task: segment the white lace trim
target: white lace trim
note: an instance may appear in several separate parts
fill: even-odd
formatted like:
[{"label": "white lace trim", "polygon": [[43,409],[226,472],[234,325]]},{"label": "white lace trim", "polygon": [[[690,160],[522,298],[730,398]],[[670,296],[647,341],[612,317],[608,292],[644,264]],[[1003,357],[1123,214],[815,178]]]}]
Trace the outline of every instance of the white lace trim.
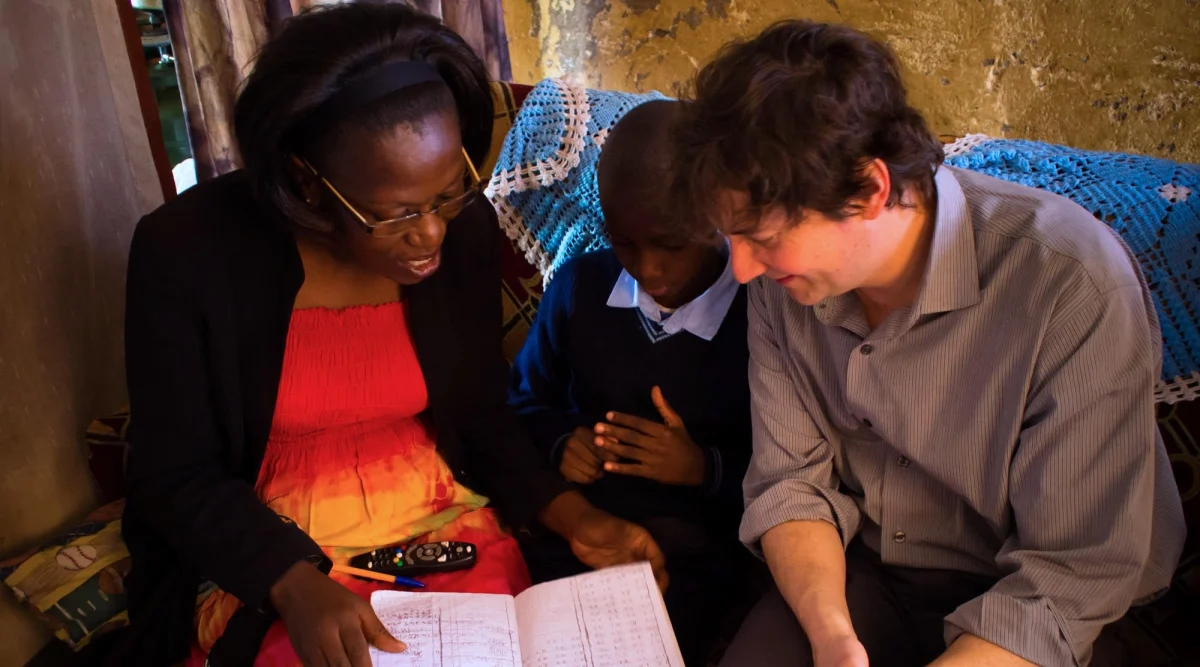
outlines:
[{"label": "white lace trim", "polygon": [[984,142],[991,139],[988,135],[980,134],[970,134],[958,139],[952,143],[944,146],[944,152],[946,157],[955,157],[964,154]]},{"label": "white lace trim", "polygon": [[1174,404],[1180,402],[1194,400],[1200,397],[1200,371],[1195,371],[1191,375],[1178,377],[1168,383],[1160,380],[1155,386],[1155,399],[1156,403]]}]

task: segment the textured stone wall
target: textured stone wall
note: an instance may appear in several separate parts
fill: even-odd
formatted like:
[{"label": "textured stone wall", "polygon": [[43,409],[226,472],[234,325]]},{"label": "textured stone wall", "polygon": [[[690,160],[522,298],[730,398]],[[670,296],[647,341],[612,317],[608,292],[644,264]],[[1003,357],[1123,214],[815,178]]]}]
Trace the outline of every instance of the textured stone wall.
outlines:
[{"label": "textured stone wall", "polygon": [[753,35],[775,20],[791,16],[848,23],[889,42],[902,61],[913,100],[940,134],[982,133],[1063,143],[1083,148],[1137,152],[1200,163],[1200,0],[784,0],[504,0],[514,79],[529,83],[548,76],[573,75],[592,86],[631,91],[659,90],[674,95],[685,91],[697,66],[707,61],[720,45],[733,38]]}]

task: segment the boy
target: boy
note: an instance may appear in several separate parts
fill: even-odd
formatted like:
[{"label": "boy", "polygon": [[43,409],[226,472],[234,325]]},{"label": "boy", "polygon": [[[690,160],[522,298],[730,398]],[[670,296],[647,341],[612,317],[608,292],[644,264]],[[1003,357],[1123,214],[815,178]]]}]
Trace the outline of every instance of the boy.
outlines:
[{"label": "boy", "polygon": [[[664,551],[670,582],[664,599],[688,665],[704,665],[726,608],[751,562],[736,540],[742,508],[741,482],[749,461],[751,432],[747,375],[746,290],[733,279],[725,240],[698,241],[695,237],[665,234],[667,216],[658,202],[670,174],[668,134],[680,104],[675,101],[652,101],[632,109],[611,131],[601,155],[597,173],[600,201],[613,249],[583,255],[561,267],[543,297],[536,322],[514,366],[510,400],[539,447],[597,507],[646,527]],[[523,549],[535,582],[586,571],[558,536],[548,535],[526,538]]]}]

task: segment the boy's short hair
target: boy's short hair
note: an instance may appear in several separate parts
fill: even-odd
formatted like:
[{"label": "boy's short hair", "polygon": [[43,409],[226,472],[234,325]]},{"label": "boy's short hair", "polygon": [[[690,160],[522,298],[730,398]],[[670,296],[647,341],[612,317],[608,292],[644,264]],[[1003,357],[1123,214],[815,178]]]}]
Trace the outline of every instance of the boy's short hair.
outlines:
[{"label": "boy's short hair", "polygon": [[[885,45],[847,26],[792,20],[775,24],[755,38],[726,45],[696,76],[694,100],[686,102],[675,125],[675,170],[671,189],[673,208],[699,230],[719,228],[730,233],[752,233],[766,211],[781,208],[797,223],[806,209],[840,220],[856,213],[861,202],[872,194],[873,184],[863,176],[862,166],[876,157],[887,165],[892,185],[887,205],[899,204],[905,192],[914,191],[927,203],[934,199],[933,173],[944,157],[940,143],[908,100],[895,56]],[[733,220],[722,223],[718,197],[722,190],[747,193],[750,205]]]},{"label": "boy's short hair", "polygon": [[677,100],[653,100],[639,105],[627,112],[610,131],[603,146],[597,167],[597,180],[601,208],[607,218],[619,212],[655,219],[665,218],[666,204],[664,194],[671,180],[671,151],[672,128],[682,106]]}]

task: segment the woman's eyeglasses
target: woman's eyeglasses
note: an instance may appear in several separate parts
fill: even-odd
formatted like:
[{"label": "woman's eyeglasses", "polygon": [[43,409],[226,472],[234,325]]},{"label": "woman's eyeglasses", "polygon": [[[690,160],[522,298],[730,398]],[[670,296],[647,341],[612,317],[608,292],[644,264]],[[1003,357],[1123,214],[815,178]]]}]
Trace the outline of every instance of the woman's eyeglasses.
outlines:
[{"label": "woman's eyeglasses", "polygon": [[299,162],[321,181],[369,234],[379,237],[395,235],[403,231],[409,225],[428,215],[436,215],[447,221],[454,219],[480,194],[482,182],[480,175],[464,147],[463,152],[467,169],[464,175],[465,189],[463,193],[427,210],[385,220],[377,220],[362,213],[355,207],[323,176],[304,158],[296,158]]}]

